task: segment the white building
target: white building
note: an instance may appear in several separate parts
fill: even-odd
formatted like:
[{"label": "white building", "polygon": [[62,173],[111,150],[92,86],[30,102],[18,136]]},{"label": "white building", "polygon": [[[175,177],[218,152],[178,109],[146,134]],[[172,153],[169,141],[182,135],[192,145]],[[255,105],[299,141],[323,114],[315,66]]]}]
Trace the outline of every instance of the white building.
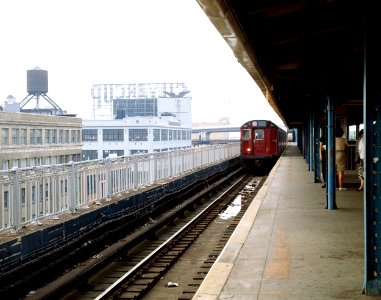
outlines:
[{"label": "white building", "polygon": [[93,112],[94,120],[83,120],[83,151],[82,156],[84,160],[104,158],[110,155],[123,156],[145,153],[160,152],[191,147],[191,98],[184,83],[149,83],[145,84],[106,84],[94,85],[92,90],[93,102]]}]

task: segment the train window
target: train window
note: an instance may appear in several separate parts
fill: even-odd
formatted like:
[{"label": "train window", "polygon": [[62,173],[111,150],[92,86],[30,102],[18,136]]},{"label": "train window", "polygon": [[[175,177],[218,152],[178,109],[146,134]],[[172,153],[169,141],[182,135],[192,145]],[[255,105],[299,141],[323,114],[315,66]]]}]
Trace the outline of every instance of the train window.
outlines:
[{"label": "train window", "polygon": [[250,140],[250,129],[243,129],[242,132],[242,140]]},{"label": "train window", "polygon": [[264,138],[264,130],[262,129],[256,129],[255,132],[255,140],[263,140]]}]

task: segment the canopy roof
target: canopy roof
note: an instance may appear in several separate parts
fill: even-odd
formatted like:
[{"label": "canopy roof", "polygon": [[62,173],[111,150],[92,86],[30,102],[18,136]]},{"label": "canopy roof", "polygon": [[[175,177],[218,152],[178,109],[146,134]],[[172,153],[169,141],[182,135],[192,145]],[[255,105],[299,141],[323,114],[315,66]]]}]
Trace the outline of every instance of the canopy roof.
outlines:
[{"label": "canopy roof", "polygon": [[363,77],[364,29],[363,6],[368,1],[322,0],[257,0],[253,1],[233,0],[197,0],[201,7],[233,51],[236,57],[256,82],[271,105],[289,128],[296,127],[307,122],[310,112],[325,109],[327,97],[332,99],[336,106],[354,122],[362,121]]}]

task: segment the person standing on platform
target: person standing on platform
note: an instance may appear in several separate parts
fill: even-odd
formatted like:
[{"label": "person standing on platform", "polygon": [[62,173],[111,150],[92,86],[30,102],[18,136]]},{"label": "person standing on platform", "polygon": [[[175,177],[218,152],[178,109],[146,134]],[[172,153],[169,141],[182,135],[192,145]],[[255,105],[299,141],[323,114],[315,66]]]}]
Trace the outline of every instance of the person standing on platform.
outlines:
[{"label": "person standing on platform", "polygon": [[321,167],[323,179],[324,185],[323,183],[322,188],[325,188],[326,186],[326,145],[324,132],[320,138],[320,155]]},{"label": "person standing on platform", "polygon": [[344,185],[344,172],[346,168],[347,157],[346,156],[346,152],[348,145],[347,141],[345,137],[343,137],[344,132],[342,128],[341,127],[337,127],[336,131],[335,146],[335,155],[336,159],[335,160],[337,176],[338,176],[338,188],[340,191],[345,190]]},{"label": "person standing on platform", "polygon": [[363,129],[361,129],[358,134],[357,154],[355,155],[358,155],[359,159],[358,164],[359,162],[358,171],[358,175],[360,182],[360,186],[358,189],[358,191],[362,191],[364,186],[364,164],[365,150],[365,146],[363,136]]}]

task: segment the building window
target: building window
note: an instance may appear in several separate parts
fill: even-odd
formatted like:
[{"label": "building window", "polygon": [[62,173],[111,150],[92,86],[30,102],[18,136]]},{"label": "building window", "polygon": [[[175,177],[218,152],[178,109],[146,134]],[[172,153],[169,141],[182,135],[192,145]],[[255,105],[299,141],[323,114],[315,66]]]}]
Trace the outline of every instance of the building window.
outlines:
[{"label": "building window", "polygon": [[71,130],[71,143],[76,143],[77,140],[76,135],[77,131],[75,130]]},{"label": "building window", "polygon": [[164,141],[168,141],[168,130],[166,129],[161,129],[161,140]]},{"label": "building window", "polygon": [[45,144],[50,144],[51,142],[51,135],[50,137],[51,133],[51,130],[49,129],[45,129]]},{"label": "building window", "polygon": [[35,145],[36,143],[36,136],[35,129],[30,129],[30,143],[28,144]]},{"label": "building window", "polygon": [[4,209],[8,209],[9,203],[9,191],[4,191],[3,197]]},{"label": "building window", "polygon": [[3,170],[8,170],[9,168],[9,161],[7,160],[3,160],[2,167]]},{"label": "building window", "polygon": [[181,132],[182,134],[182,140],[186,140],[186,130],[182,130]]},{"label": "building window", "polygon": [[160,141],[160,129],[153,129],[153,141]]},{"label": "building window", "polygon": [[98,151],[96,150],[83,150],[82,153],[82,160],[93,160],[98,159]]},{"label": "building window", "polygon": [[12,128],[12,144],[15,145],[19,145],[19,129],[17,128]]},{"label": "building window", "polygon": [[69,130],[65,130],[65,143],[68,144],[69,144],[69,139],[70,141],[69,136]]},{"label": "building window", "polygon": [[18,162],[19,164],[18,159],[13,159],[12,162],[12,168],[18,168],[19,167]]},{"label": "building window", "polygon": [[9,145],[9,128],[3,128],[2,131],[2,144],[5,145]]},{"label": "building window", "polygon": [[103,158],[106,158],[112,154],[116,154],[118,156],[123,156],[124,154],[124,150],[104,150],[103,153]]},{"label": "building window", "polygon": [[45,200],[48,200],[49,194],[49,185],[47,182],[45,185]]},{"label": "building window", "polygon": [[117,99],[113,101],[113,111],[116,112],[116,119],[122,119],[126,117],[141,116],[157,116],[157,98],[151,99]]},{"label": "building window", "polygon": [[148,141],[148,129],[129,129],[129,141]]},{"label": "building window", "polygon": [[62,197],[67,194],[67,190],[68,182],[67,180],[61,180],[60,185],[61,197]]},{"label": "building window", "polygon": [[[39,189],[39,201],[40,203],[43,202],[43,186],[44,185],[40,184]],[[42,214],[42,212],[39,213]]]},{"label": "building window", "polygon": [[21,159],[21,168],[26,168],[27,166],[27,162],[26,158],[22,158],[24,159]]},{"label": "building window", "polygon": [[130,155],[141,154],[149,153],[148,152],[148,150],[130,150]]},{"label": "building window", "polygon": [[64,130],[60,129],[59,132],[59,143],[62,144],[63,144],[64,140]]},{"label": "building window", "polygon": [[79,130],[77,130],[77,138],[76,143],[80,143],[81,141],[81,136],[80,135],[81,131]]},{"label": "building window", "polygon": [[124,141],[124,136],[123,129],[103,129],[103,141]]},{"label": "building window", "polygon": [[42,129],[37,129],[37,143],[38,145],[42,145]]},{"label": "building window", "polygon": [[98,139],[97,129],[83,129],[82,132],[82,140],[85,141],[97,141]]},{"label": "building window", "polygon": [[172,130],[168,130],[169,135],[168,136],[170,141],[173,140],[173,131]]},{"label": "building window", "polygon": [[20,144],[22,145],[26,145],[27,143],[27,129],[21,129]]},{"label": "building window", "polygon": [[25,196],[26,194],[25,195],[25,191],[26,193],[25,188],[21,188],[21,205],[24,206],[25,206]]},{"label": "building window", "polygon": [[32,204],[35,204],[36,200],[36,186],[32,186]]},{"label": "building window", "polygon": [[52,129],[52,144],[57,144],[57,129]]}]

